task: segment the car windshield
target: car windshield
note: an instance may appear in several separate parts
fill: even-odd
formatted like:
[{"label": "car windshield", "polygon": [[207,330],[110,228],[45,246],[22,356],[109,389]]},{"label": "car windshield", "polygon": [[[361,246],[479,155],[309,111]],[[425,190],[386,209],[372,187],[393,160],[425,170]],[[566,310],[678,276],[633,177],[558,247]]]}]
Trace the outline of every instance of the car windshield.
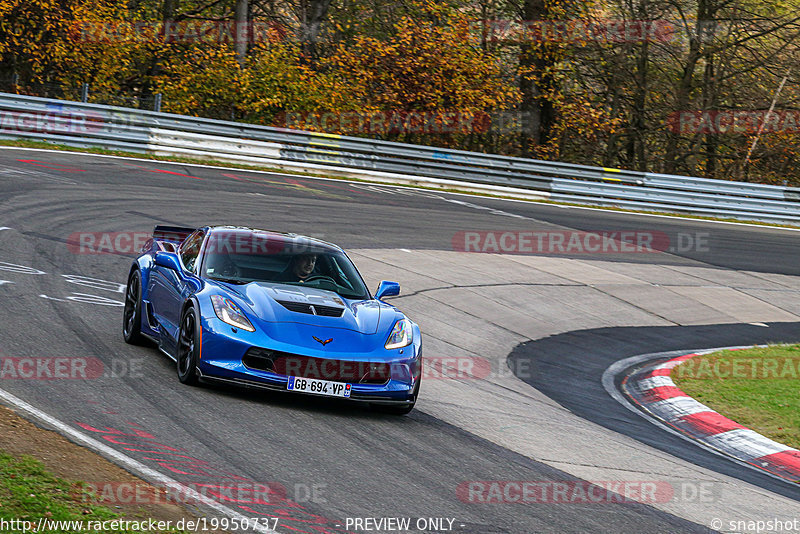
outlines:
[{"label": "car windshield", "polygon": [[303,286],[332,291],[347,299],[368,299],[368,291],[355,267],[345,254],[335,248],[304,239],[294,239],[287,236],[255,232],[233,231],[212,233],[206,245],[201,270],[202,275],[210,279],[236,284],[244,284],[252,282],[267,282]]}]

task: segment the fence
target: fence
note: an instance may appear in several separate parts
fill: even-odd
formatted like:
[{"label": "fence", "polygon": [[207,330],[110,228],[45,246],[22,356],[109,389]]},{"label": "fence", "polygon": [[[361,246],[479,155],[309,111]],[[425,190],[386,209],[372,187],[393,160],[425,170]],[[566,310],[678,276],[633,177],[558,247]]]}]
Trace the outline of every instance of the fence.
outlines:
[{"label": "fence", "polygon": [[35,140],[80,147],[95,147],[132,152],[183,156],[358,177],[393,183],[421,183],[426,185],[582,204],[695,214],[709,216],[793,224],[800,223],[800,188],[785,187],[569,164],[301,131],[93,104],[0,93],[0,138]]}]

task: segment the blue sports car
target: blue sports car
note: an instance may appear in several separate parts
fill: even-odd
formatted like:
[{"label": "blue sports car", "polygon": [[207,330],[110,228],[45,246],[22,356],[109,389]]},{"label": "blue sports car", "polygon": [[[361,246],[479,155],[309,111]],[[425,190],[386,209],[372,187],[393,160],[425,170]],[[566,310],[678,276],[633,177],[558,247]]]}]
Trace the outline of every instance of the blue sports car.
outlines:
[{"label": "blue sports car", "polygon": [[208,381],[362,401],[386,412],[404,414],[412,411],[419,393],[422,361],[420,328],[393,306],[380,299],[399,294],[399,283],[382,281],[372,297],[355,267],[341,248],[313,238],[247,228],[223,226],[194,229],[158,226],[134,263],[128,277],[124,311],[123,332],[126,341],[136,345],[149,339],[158,344],[159,349],[176,361],[179,381],[188,384]]}]

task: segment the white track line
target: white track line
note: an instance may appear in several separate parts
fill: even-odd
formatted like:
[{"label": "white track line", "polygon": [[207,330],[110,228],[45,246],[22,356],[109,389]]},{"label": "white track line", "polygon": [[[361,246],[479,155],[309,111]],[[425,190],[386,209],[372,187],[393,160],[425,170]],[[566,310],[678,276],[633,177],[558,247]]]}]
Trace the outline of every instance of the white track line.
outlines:
[{"label": "white track line", "polygon": [[[4,390],[0,389],[0,399],[25,414],[29,418],[55,429],[62,435],[74,442],[86,447],[111,460],[150,483],[159,484],[178,489],[183,495],[196,500],[205,506],[224,516],[244,522],[247,518],[235,510],[231,509],[185,485],[133,459],[73,428]],[[250,522],[252,530],[266,534],[278,534],[275,530],[259,524],[255,525]]]},{"label": "white track line", "polygon": [[12,228],[6,227],[0,227],[0,231],[6,230],[10,230]]},{"label": "white track line", "polygon": [[[78,155],[92,157],[117,159],[200,168],[217,169],[240,172],[267,174],[314,180],[331,181],[361,185],[365,185],[365,180],[354,181],[343,178],[329,178],[294,174],[277,171],[266,171],[254,169],[225,167],[224,165],[209,165],[190,163],[173,162],[162,160],[70,151],[6,146],[0,146],[0,150],[14,150]],[[680,216],[665,214],[644,213],[640,212],[615,209],[605,209],[600,207],[576,206],[547,202],[542,205],[559,208],[595,211],[607,213],[624,214],[633,216],[663,218],[717,224],[743,226],[766,229],[773,229],[800,232],[800,228],[790,227],[772,226],[768,224],[756,224],[745,222],[723,221],[695,218],[690,215]],[[401,184],[372,182],[366,185],[381,187],[399,187],[417,190],[436,194],[438,191]],[[531,203],[536,201],[485,196],[485,198],[507,202]],[[458,195],[475,198],[484,195],[452,192],[447,191],[438,194]],[[326,172],[322,168],[319,173]],[[331,169],[330,174],[336,174]]]}]

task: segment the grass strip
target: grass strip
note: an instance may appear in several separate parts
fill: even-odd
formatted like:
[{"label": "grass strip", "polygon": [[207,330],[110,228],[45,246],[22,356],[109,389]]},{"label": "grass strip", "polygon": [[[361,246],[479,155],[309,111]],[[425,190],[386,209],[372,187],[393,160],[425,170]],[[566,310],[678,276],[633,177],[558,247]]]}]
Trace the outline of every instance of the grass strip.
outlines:
[{"label": "grass strip", "polygon": [[[89,492],[87,484],[79,482],[72,483],[56,477],[45,469],[41,462],[30,456],[15,457],[0,451],[0,532],[19,532],[25,530],[30,531],[36,528],[41,518],[46,518],[50,527],[44,531],[51,533],[93,532],[105,534],[113,533],[128,534],[153,531],[127,528],[113,529],[111,523],[105,523],[103,529],[80,529],[64,524],[59,528],[53,528],[53,521],[67,522],[74,521],[81,522],[82,527],[91,527],[93,523],[117,520],[145,523],[149,518],[143,517],[132,517],[119,514],[107,507],[95,504],[96,499]],[[21,528],[21,521],[27,521],[32,524],[25,529]],[[162,532],[176,533],[183,532],[179,530],[163,530]],[[134,527],[139,525],[130,524],[125,526]]]}]

